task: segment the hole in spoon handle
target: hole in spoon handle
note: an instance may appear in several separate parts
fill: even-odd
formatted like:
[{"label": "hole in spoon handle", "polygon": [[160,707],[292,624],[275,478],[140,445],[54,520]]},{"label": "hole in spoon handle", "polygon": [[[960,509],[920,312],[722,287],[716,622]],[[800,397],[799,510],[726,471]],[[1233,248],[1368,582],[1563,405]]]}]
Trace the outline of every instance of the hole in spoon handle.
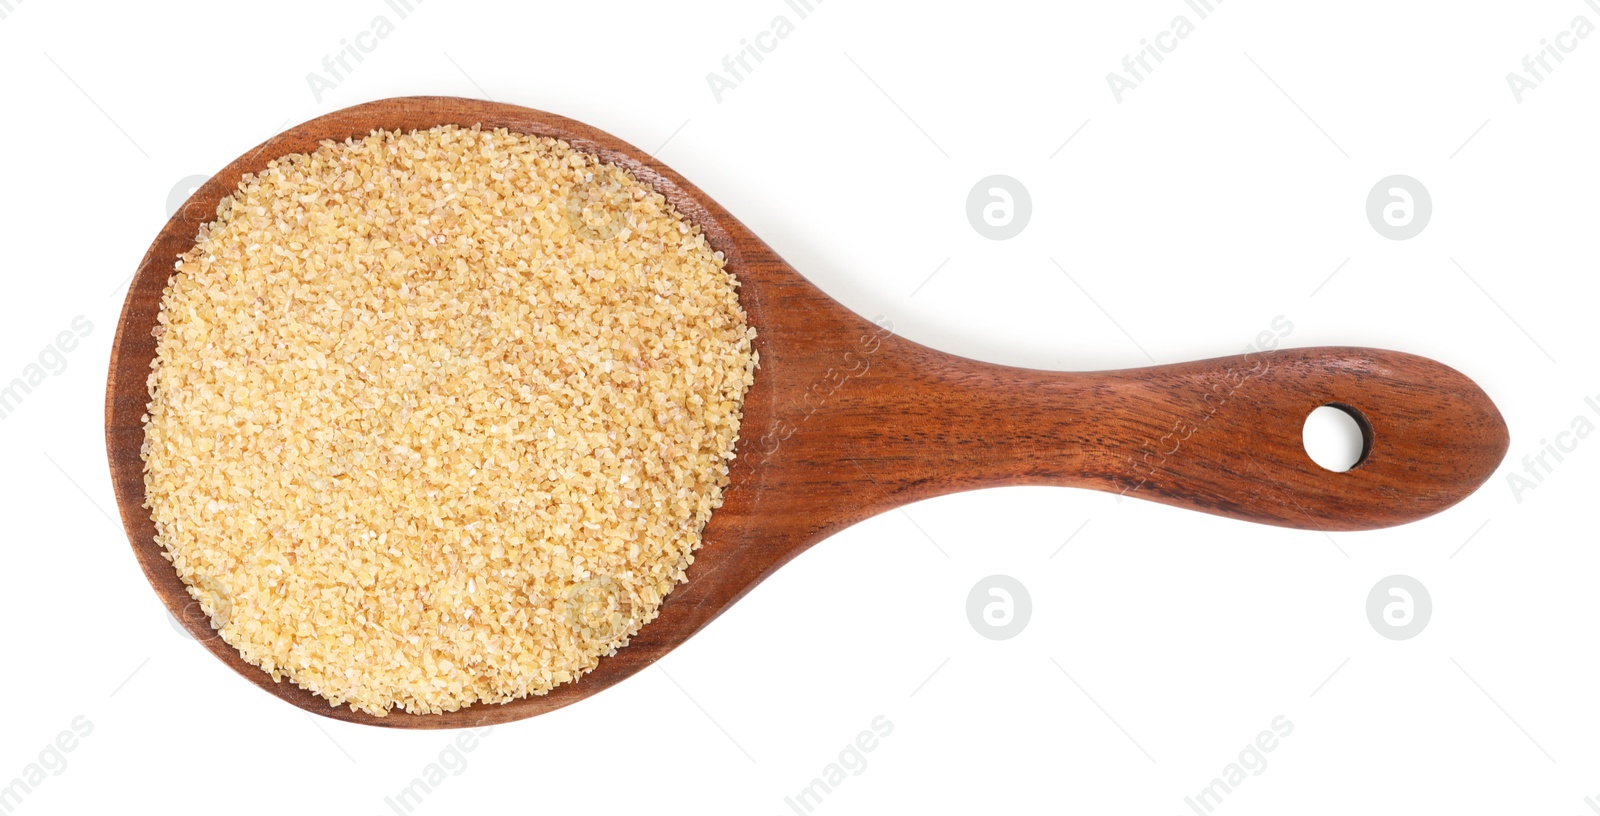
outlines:
[{"label": "hole in spoon handle", "polygon": [[[1103,374],[1111,387],[1102,390],[1107,434],[1116,450],[1105,476],[1106,489],[1129,496],[1270,524],[1324,530],[1370,529],[1413,521],[1443,510],[1471,494],[1491,475],[1509,446],[1506,425],[1492,401],[1472,380],[1442,363],[1405,353],[1365,348],[1323,347],[1279,351]],[[1335,406],[1356,420],[1362,438],[1360,456],[1343,472],[1319,466],[1307,453],[1302,436],[1308,414],[1322,406]]]}]

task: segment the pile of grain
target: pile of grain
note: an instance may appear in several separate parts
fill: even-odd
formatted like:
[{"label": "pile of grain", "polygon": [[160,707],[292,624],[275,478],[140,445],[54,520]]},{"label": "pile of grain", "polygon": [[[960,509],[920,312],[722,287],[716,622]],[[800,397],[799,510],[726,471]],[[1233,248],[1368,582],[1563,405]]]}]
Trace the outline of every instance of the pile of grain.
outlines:
[{"label": "pile of grain", "polygon": [[590,670],[648,622],[693,559],[703,525],[720,501],[756,357],[733,277],[701,233],[645,183],[558,140],[450,126],[406,134],[382,132],[281,159],[242,182],[180,262],[163,296],[144,444],[146,500],[168,558],[223,637],[254,665],[358,711],[438,712],[541,694]]}]

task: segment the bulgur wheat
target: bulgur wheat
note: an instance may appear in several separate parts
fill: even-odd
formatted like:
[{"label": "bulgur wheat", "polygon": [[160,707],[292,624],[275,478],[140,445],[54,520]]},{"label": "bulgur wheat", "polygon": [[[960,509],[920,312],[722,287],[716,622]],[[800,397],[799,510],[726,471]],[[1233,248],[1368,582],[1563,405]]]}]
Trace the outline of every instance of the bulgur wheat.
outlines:
[{"label": "bulgur wheat", "polygon": [[646,183],[559,140],[445,125],[411,133],[380,132],[279,159],[242,181],[179,262],[162,298],[143,449],[147,503],[166,555],[222,637],[250,663],[356,711],[434,713],[542,694],[589,671],[647,624],[691,563],[704,523],[720,504],[756,357],[734,277],[701,233]]}]

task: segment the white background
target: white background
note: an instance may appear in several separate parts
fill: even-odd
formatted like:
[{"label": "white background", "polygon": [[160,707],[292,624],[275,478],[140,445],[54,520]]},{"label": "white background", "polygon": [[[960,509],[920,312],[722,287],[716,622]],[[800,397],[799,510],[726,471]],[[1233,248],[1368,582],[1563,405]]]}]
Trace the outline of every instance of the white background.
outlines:
[{"label": "white background", "polygon": [[[1294,323],[1287,345],[1364,344],[1428,355],[1471,375],[1500,405],[1514,437],[1506,464],[1482,490],[1448,512],[1398,529],[1334,535],[1278,529],[1066,488],[994,490],[928,501],[866,521],[810,550],[657,667],[571,708],[496,728],[415,811],[776,813],[879,714],[895,729],[815,813],[1054,812],[1175,814],[1279,714],[1295,728],[1217,813],[1590,813],[1583,799],[1600,793],[1595,504],[1600,442],[1586,440],[1519,502],[1506,477],[1576,418],[1595,394],[1599,35],[1589,37],[1518,103],[1505,76],[1580,15],[1600,20],[1581,0],[1505,4],[1271,3],[1230,0],[1201,22],[1183,2],[902,4],[826,0],[804,21],[780,0],[686,3],[423,3],[404,21],[382,2],[129,3],[16,0],[0,25],[0,208],[6,293],[0,301],[0,382],[16,376],[79,314],[94,326],[68,363],[0,422],[0,487],[6,518],[0,609],[7,624],[0,786],[18,774],[79,714],[94,727],[17,813],[88,813],[157,806],[175,811],[392,813],[385,803],[451,743],[450,732],[395,732],[315,718],[252,687],[175,629],[133,561],[115,512],[103,450],[103,376],[125,282],[165,219],[167,194],[181,178],[209,174],[284,126],[368,99],[415,94],[483,96],[573,116],[649,150],[707,191],[820,287],[859,313],[888,315],[904,336],[961,355],[1038,368],[1099,370],[1238,353],[1279,314]],[[1032,191],[1033,220],[1017,239],[990,242],[967,225],[963,202],[979,177],[1011,174]],[[1032,594],[1034,617],[1018,638],[981,639],[965,619],[968,589],[994,572],[1016,576]],[[1365,219],[1368,189],[1394,172],[1421,179],[1435,202],[1431,223],[1410,241],[1383,239]],[[1411,641],[1380,638],[1364,614],[1368,590],[1396,572],[1418,578],[1433,595],[1433,621]],[[1197,28],[1119,105],[1105,76],[1181,13]],[[796,26],[719,104],[705,77],[782,13]],[[305,77],[382,13],[397,29],[318,101]]]}]

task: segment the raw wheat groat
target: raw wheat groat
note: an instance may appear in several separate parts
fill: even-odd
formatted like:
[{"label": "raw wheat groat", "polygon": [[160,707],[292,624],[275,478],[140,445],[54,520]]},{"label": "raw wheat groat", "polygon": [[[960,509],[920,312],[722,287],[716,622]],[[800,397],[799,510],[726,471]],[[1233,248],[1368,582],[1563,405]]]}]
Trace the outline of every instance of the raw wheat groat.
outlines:
[{"label": "raw wheat groat", "polygon": [[757,358],[734,278],[702,234],[647,184],[558,140],[449,126],[408,133],[380,132],[278,160],[241,182],[178,264],[163,296],[143,448],[147,501],[165,554],[225,640],[251,663],[355,710],[435,713],[544,693],[585,673],[647,623],[690,564],[704,524],[719,504]]}]

